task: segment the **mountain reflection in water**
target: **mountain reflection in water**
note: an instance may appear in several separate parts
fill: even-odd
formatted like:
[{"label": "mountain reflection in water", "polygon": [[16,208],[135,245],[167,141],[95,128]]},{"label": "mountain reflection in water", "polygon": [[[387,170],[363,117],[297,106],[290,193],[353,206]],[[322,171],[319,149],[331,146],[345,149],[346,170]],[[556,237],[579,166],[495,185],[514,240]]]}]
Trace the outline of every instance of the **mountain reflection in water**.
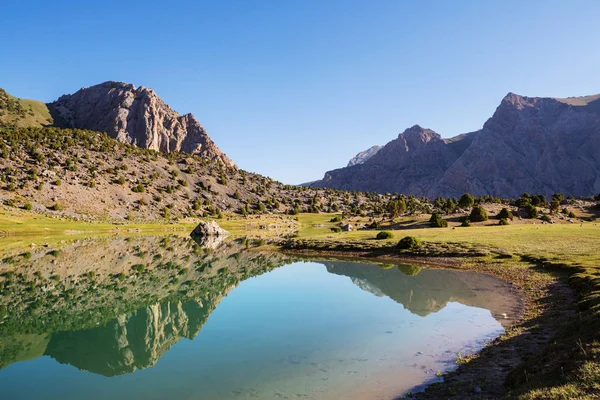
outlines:
[{"label": "mountain reflection in water", "polygon": [[[37,282],[37,286],[61,299],[69,300],[42,305],[31,293],[23,297],[31,304],[12,316],[5,316],[6,324],[0,325],[0,368],[12,363],[47,355],[61,363],[104,376],[116,376],[151,367],[181,338],[194,339],[225,296],[246,279],[293,262],[292,258],[281,254],[261,253],[231,241],[214,249],[203,249],[187,238],[171,237],[165,247],[164,238],[152,237],[106,241],[87,241],[69,246],[53,254],[44,249],[16,265],[27,269],[27,275],[21,277],[24,287],[30,287],[35,277],[62,275],[61,283],[48,279]],[[387,296],[415,315],[423,317],[441,310],[450,302],[487,309],[503,324],[506,320],[497,316],[503,313],[513,314],[517,307],[514,296],[496,279],[480,274],[447,270],[425,269],[408,265],[395,266],[333,261],[318,261],[331,274],[347,277],[358,287],[377,296]],[[95,297],[107,299],[116,292],[117,300],[127,304],[142,304],[137,309],[107,317],[105,311],[94,321],[86,321],[86,315],[94,315],[101,306],[85,294],[91,291]],[[20,285],[13,282],[3,294],[14,295]],[[88,279],[90,267],[99,273],[92,279]],[[144,272],[133,272],[135,265],[144,265]],[[32,320],[28,326],[18,322]],[[69,306],[70,301],[76,302],[77,306]],[[78,313],[68,318],[67,313]]]}]

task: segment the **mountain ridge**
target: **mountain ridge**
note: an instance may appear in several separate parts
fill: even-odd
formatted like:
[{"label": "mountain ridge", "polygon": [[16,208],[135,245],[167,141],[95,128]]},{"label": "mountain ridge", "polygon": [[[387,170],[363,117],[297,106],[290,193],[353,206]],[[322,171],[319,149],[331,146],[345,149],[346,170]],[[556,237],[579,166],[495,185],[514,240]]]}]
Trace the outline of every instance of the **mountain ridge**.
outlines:
[{"label": "mountain ridge", "polygon": [[562,99],[520,96],[511,92],[504,97],[494,113],[480,130],[445,139],[435,132],[416,125],[406,130],[388,143],[364,164],[341,168],[326,172],[322,180],[315,182],[312,186],[351,190],[374,191],[381,193],[392,192],[430,197],[443,196],[458,196],[466,192],[481,195],[516,197],[524,192],[531,191],[547,194],[563,192],[587,197],[600,191],[600,95]]}]

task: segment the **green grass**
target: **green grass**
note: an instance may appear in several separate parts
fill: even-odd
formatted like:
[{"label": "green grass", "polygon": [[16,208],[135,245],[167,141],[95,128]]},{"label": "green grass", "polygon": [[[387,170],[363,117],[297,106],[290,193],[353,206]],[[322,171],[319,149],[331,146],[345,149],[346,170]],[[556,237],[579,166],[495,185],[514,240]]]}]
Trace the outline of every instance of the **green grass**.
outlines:
[{"label": "green grass", "polygon": [[72,220],[65,218],[53,218],[32,212],[16,209],[8,211],[0,209],[0,246],[5,250],[28,247],[31,243],[40,244],[49,244],[75,240],[82,237],[99,236],[120,233],[135,233],[152,234],[176,231],[188,233],[197,225],[196,221],[173,223],[163,222],[141,223],[127,223],[97,222],[93,223]]},{"label": "green grass", "polygon": [[[461,228],[419,228],[393,231],[395,238],[386,240],[381,242],[395,243],[404,236],[413,236],[422,241],[438,243],[467,243],[472,246],[490,248],[513,254],[532,256],[566,264],[599,267],[600,263],[600,224],[585,222],[582,227],[578,224],[517,224],[505,226],[476,226]],[[330,240],[346,242],[368,240],[374,240],[374,230],[360,230],[348,232],[332,233],[330,228],[337,225],[329,222],[334,214],[299,214],[299,220],[300,228],[298,237],[303,239]]]},{"label": "green grass", "polygon": [[34,100],[22,99],[7,94],[10,99],[17,100],[25,110],[31,109],[34,115],[31,115],[27,112],[24,117],[19,117],[14,113],[6,113],[0,117],[0,123],[4,122],[7,123],[16,123],[16,125],[20,127],[37,126],[45,126],[53,124],[53,119],[46,104],[42,102]]}]

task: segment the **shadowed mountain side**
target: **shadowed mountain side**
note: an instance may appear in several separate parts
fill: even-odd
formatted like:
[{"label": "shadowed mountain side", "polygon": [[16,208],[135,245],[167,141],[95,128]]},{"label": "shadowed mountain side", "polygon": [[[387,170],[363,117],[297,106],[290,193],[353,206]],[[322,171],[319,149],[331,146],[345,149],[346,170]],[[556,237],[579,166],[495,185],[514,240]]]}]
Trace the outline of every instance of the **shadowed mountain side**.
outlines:
[{"label": "shadowed mountain side", "polygon": [[501,102],[494,114],[484,125],[481,130],[447,139],[430,130],[415,126],[406,130],[362,164],[326,172],[323,179],[312,184],[312,186],[351,190],[400,193],[433,198],[437,196],[457,197],[465,193],[506,197],[517,197],[526,192],[548,195],[559,192],[577,196],[590,196],[600,192],[600,95],[563,99],[525,97],[510,93]]},{"label": "shadowed mountain side", "polygon": [[[507,289],[508,285],[497,279],[486,275],[469,272],[446,270],[433,270],[423,269],[412,275],[406,275],[412,269],[402,265],[397,268],[382,268],[376,265],[347,262],[329,262],[322,262],[330,273],[349,277],[360,288],[377,296],[386,296],[401,304],[412,313],[423,317],[441,310],[450,302],[458,302],[464,305],[481,308],[488,309],[499,322],[505,326],[512,322],[519,309],[517,299],[513,293]],[[503,317],[502,314],[507,314],[509,319]]]}]

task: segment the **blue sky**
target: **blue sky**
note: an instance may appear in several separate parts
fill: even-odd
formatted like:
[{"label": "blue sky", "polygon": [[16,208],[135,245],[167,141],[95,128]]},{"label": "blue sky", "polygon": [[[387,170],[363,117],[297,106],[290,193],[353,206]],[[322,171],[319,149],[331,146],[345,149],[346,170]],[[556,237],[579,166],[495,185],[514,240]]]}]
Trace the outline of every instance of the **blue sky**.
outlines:
[{"label": "blue sky", "polygon": [[522,95],[563,97],[600,93],[600,1],[566,1],[540,0],[412,1],[292,0],[252,1],[19,1],[3,3],[0,30],[0,86],[15,96],[50,101],[63,94],[112,79],[152,88],[174,109],[181,113],[193,112],[220,148],[242,168],[267,175],[289,184],[319,179],[326,170],[344,166],[354,154],[375,144],[386,144],[406,128],[418,123],[448,137],[480,128],[509,90]]}]

